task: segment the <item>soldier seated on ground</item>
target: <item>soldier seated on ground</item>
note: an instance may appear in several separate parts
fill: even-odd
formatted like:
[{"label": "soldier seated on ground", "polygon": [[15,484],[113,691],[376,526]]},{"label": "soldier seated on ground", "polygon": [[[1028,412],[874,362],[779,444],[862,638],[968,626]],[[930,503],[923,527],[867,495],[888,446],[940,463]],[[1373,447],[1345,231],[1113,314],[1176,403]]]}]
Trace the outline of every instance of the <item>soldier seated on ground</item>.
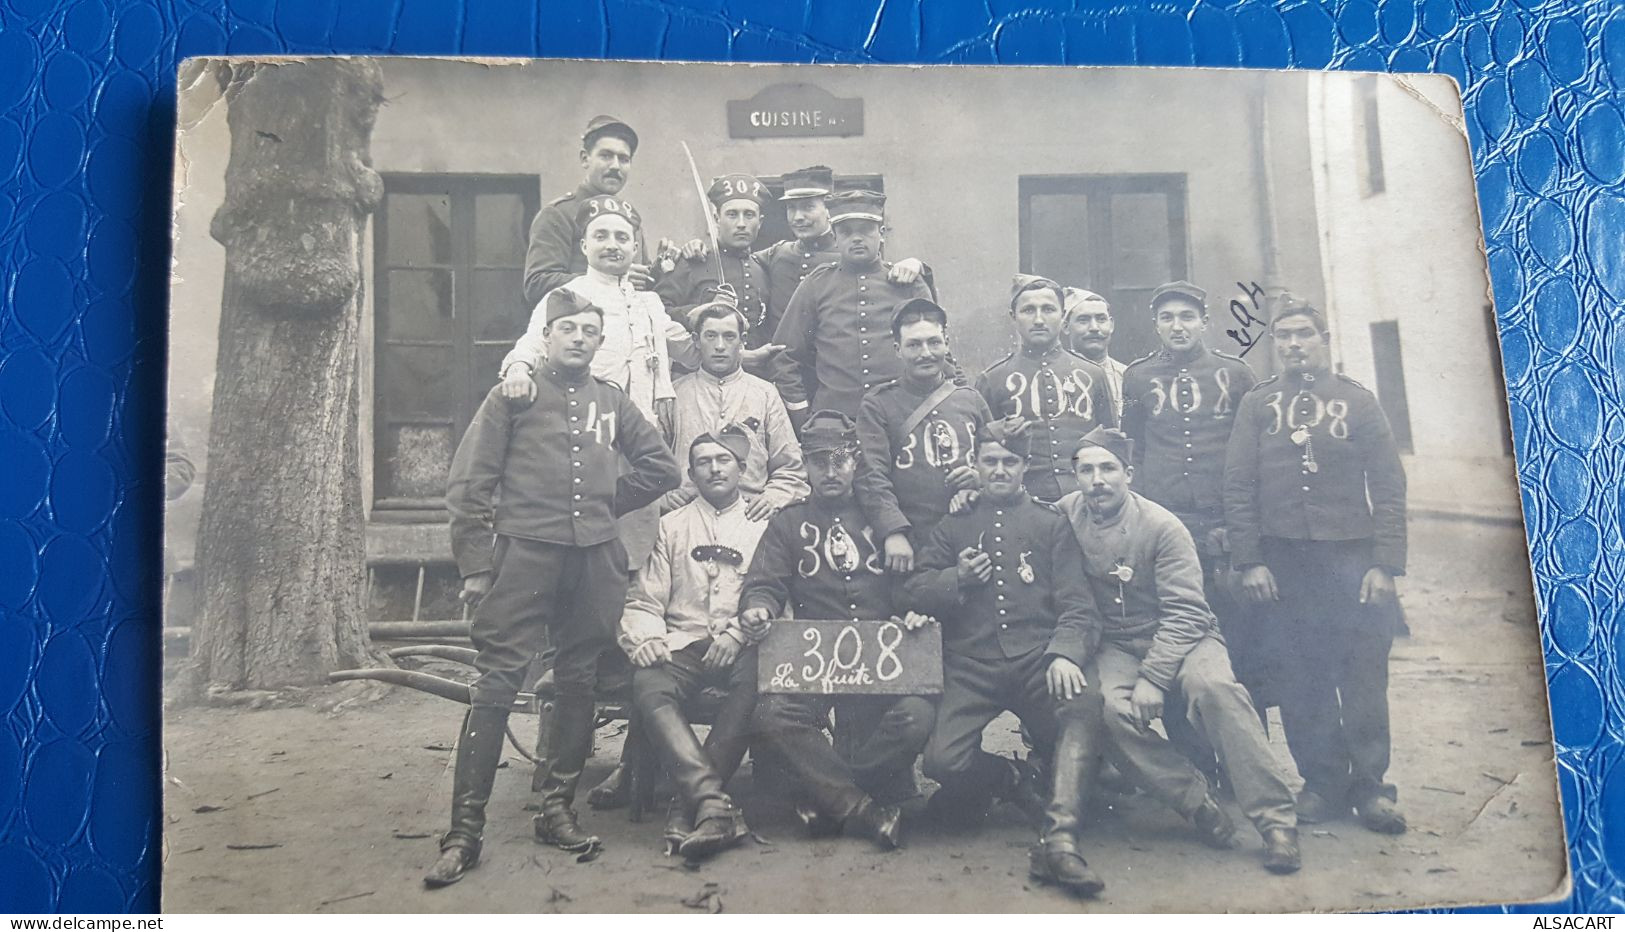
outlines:
[{"label": "soldier seated on ground", "polygon": [[[811,500],[791,507],[772,518],[759,546],[741,597],[742,621],[747,630],[762,629],[789,606],[800,619],[873,620],[891,618],[913,632],[933,619],[910,611],[899,618],[891,580],[885,573],[875,536],[852,496],[859,442],[851,420],[837,411],[818,411],[807,420],[803,436],[813,491]],[[901,814],[895,803],[919,794],[912,767],[930,732],[935,713],[930,700],[920,696],[854,696],[836,699],[820,695],[771,694],[758,703],[754,729],[760,743],[783,758],[805,797],[797,806],[797,815],[814,835],[844,831],[866,837],[888,850],[899,845]],[[833,706],[838,736],[854,738],[850,761],[842,759],[821,732]]]},{"label": "soldier seated on ground", "polygon": [[1131,442],[1118,430],[1098,428],[1083,438],[1073,457],[1079,490],[1059,501],[1084,554],[1083,571],[1103,612],[1105,628],[1100,646],[1091,656],[1085,672],[1104,694],[1107,751],[1124,774],[1194,823],[1205,844],[1229,848],[1235,828],[1202,775],[1172,744],[1149,727],[1162,714],[1166,694],[1174,689],[1183,699],[1185,717],[1214,747],[1239,804],[1264,838],[1266,869],[1287,874],[1300,868],[1294,802],[1246,690],[1236,680],[1215,619],[1203,596],[1201,567],[1193,539],[1176,515],[1132,491]]},{"label": "soldier seated on ground", "polygon": [[[665,837],[686,858],[701,859],[738,843],[749,834],[744,819],[723,786],[744,757],[750,737],[748,727],[756,699],[756,662],[754,640],[738,623],[739,596],[744,576],[766,524],[749,513],[738,489],[740,466],[749,448],[749,438],[735,426],[695,437],[688,448],[688,473],[700,497],[661,518],[654,548],[629,593],[619,641],[634,665],[633,690],[639,732],[652,746],[679,789]],[[725,689],[727,696],[702,747],[684,710],[707,686]]]},{"label": "soldier seated on ground", "polygon": [[[1042,883],[1054,883],[1078,895],[1093,896],[1105,887],[1079,852],[1080,815],[1091,793],[1103,738],[1101,697],[1082,672],[1099,638],[1101,620],[1091,589],[1078,571],[1084,559],[1068,523],[1057,509],[1034,500],[1022,485],[1027,455],[1026,435],[994,421],[978,435],[974,455],[983,492],[969,511],[944,518],[932,532],[905,587],[909,604],[942,622],[944,691],[925,755],[924,772],[942,785],[929,804],[941,816],[981,815],[995,798],[1015,803],[1043,826],[1039,844],[1029,852],[1031,876]],[[983,729],[1006,710],[1014,712],[1032,736],[1037,751],[1050,758],[1051,790],[1046,800],[1030,767],[981,749]]]}]

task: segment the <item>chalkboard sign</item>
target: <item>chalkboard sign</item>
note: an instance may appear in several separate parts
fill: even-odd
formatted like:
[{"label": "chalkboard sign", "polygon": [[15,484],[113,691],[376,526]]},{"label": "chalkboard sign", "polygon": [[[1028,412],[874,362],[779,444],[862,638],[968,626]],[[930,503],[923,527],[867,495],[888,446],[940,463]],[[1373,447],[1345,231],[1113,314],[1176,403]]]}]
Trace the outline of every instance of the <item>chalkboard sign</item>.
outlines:
[{"label": "chalkboard sign", "polygon": [[943,686],[941,628],[933,622],[911,632],[895,621],[840,621],[780,619],[774,622],[758,648],[758,689],[763,693],[854,695],[940,695]]}]

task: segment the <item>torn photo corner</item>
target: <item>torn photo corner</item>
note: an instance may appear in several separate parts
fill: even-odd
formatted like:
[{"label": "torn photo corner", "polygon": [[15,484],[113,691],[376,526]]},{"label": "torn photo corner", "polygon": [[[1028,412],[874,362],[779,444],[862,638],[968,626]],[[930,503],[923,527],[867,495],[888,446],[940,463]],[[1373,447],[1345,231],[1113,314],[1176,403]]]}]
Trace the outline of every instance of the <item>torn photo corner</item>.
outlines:
[{"label": "torn photo corner", "polygon": [[165,908],[177,911],[535,911],[543,902],[596,912],[741,912],[1367,911],[1552,900],[1568,890],[1568,856],[1497,327],[1460,99],[1447,76],[1190,69],[771,65],[396,58],[217,58],[182,63],[175,167],[165,560]]}]

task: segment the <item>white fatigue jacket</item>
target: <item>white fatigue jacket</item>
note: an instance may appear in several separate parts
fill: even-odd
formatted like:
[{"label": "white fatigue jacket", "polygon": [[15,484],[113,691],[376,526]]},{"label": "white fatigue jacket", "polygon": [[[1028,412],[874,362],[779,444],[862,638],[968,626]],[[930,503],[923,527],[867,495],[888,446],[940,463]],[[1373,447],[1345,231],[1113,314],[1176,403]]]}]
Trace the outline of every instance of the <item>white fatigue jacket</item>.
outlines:
[{"label": "white fatigue jacket", "polygon": [[[750,447],[740,474],[739,489],[748,496],[765,495],[781,508],[805,499],[810,492],[802,451],[776,386],[742,370],[719,378],[703,370],[676,379],[675,430],[673,452],[684,465],[692,439],[707,432],[715,434],[730,423],[739,426],[750,438]],[[698,493],[685,468],[683,483],[675,501],[690,500]]]},{"label": "white fatigue jacket", "polygon": [[702,497],[661,517],[654,546],[641,573],[629,590],[618,641],[629,656],[643,642],[662,636],[673,653],[691,644],[731,633],[743,645],[751,643],[738,622],[739,600],[743,582],[767,522],[747,519],[743,497],[719,511]]},{"label": "white fatigue jacket", "polygon": [[[604,312],[603,341],[592,362],[591,373],[622,388],[651,422],[655,419],[653,401],[674,396],[670,373],[672,349],[691,347],[692,341],[687,331],[666,314],[659,297],[652,292],[635,290],[628,281],[591,269],[562,286],[600,308]],[[542,332],[545,327],[546,296],[534,309],[527,329],[503,360],[499,371],[505,374],[514,363],[526,363],[534,373],[547,354]]]}]

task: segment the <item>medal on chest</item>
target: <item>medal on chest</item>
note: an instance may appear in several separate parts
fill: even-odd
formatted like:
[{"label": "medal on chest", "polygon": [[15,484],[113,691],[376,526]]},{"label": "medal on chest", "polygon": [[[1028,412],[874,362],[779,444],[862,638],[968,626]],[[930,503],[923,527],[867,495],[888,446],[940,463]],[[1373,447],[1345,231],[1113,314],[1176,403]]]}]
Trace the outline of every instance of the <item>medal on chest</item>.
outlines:
[{"label": "medal on chest", "polygon": [[[1315,458],[1312,436],[1311,432],[1307,426],[1300,425],[1294,429],[1289,438],[1296,445],[1302,447],[1302,457],[1303,467],[1309,474],[1318,473],[1319,465]],[[1297,399],[1294,399],[1294,407],[1297,403]]]},{"label": "medal on chest", "polygon": [[691,558],[702,565],[708,578],[715,580],[720,574],[721,566],[726,565],[741,568],[744,562],[743,554],[733,548],[717,544],[695,546],[691,551]]},{"label": "medal on chest", "polygon": [[1028,584],[1032,584],[1035,580],[1036,573],[1027,558],[1031,555],[1032,551],[1023,551],[1019,553],[1018,562],[1017,574],[1023,583]]},{"label": "medal on chest", "polygon": [[841,523],[837,522],[831,526],[826,537],[825,554],[829,566],[839,572],[851,573],[859,566],[859,553],[856,543]]},{"label": "medal on chest", "polygon": [[941,420],[932,420],[929,430],[929,440],[936,464],[951,464],[958,460],[959,446],[958,439],[953,430],[947,423]]}]

